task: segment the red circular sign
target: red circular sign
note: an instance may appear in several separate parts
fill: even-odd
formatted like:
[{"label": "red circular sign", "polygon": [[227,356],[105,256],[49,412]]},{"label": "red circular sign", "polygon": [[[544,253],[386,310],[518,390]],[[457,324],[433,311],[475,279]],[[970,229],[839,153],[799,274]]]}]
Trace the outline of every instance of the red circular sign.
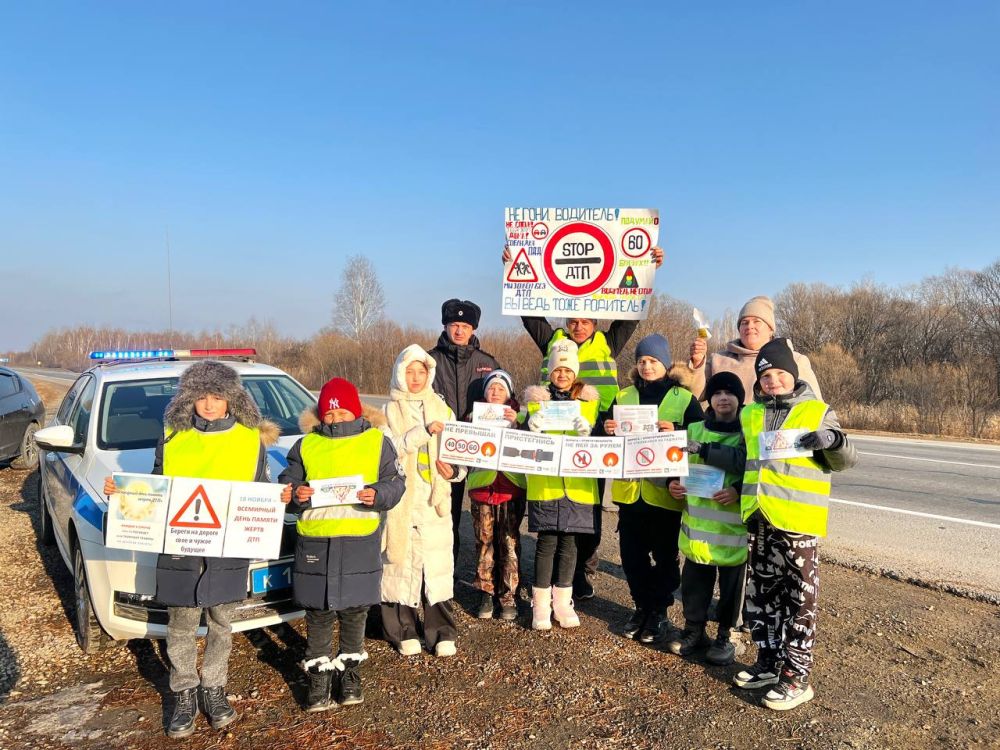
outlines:
[{"label": "red circular sign", "polygon": [[591,462],[591,455],[588,451],[580,450],[574,454],[572,460],[575,467],[582,468],[587,468]]},{"label": "red circular sign", "polygon": [[625,232],[621,238],[621,249],[628,257],[635,258],[643,257],[652,247],[652,241],[648,232],[644,229],[640,227],[633,227]]},{"label": "red circular sign", "polygon": [[655,459],[655,454],[651,448],[645,447],[639,449],[636,455],[636,462],[641,466],[650,466]]},{"label": "red circular sign", "polygon": [[[603,286],[614,271],[615,252],[612,242],[606,233],[597,226],[583,222],[574,222],[563,226],[551,235],[546,244],[543,256],[544,269],[549,282],[557,290],[570,296],[584,296],[592,293]],[[568,241],[556,258],[560,244],[564,239]]]},{"label": "red circular sign", "polygon": [[532,227],[531,233],[533,238],[537,240],[545,239],[549,233],[548,225],[543,222],[537,222]]}]

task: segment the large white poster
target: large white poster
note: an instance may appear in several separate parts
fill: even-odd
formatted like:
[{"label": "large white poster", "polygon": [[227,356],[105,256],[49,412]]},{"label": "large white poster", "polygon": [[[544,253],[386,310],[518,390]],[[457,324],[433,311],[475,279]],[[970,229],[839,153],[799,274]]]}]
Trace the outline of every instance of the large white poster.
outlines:
[{"label": "large white poster", "polygon": [[231,483],[227,481],[174,477],[172,481],[163,554],[218,557],[222,554]]},{"label": "large white poster", "polygon": [[283,485],[252,482],[232,484],[230,493],[222,556],[231,558],[274,559],[279,556],[286,507],[280,500]]},{"label": "large white poster", "polygon": [[573,437],[565,436],[563,442],[559,474],[565,477],[621,478],[622,474],[623,439],[615,437]]},{"label": "large white poster", "polygon": [[687,443],[687,431],[662,432],[651,435],[643,435],[625,436],[624,441],[624,463],[623,478],[630,479],[671,476],[688,476],[688,456],[684,449]]},{"label": "large white poster", "polygon": [[651,250],[658,242],[659,218],[657,209],[581,208],[506,208],[505,213],[506,244],[511,256],[503,271],[502,313],[506,315],[526,315],[639,320],[647,318],[649,300],[653,293],[655,268]]},{"label": "large white poster", "polygon": [[163,550],[164,532],[171,481],[169,477],[136,474],[114,473],[112,477],[117,491],[108,498],[106,547],[158,553]]}]

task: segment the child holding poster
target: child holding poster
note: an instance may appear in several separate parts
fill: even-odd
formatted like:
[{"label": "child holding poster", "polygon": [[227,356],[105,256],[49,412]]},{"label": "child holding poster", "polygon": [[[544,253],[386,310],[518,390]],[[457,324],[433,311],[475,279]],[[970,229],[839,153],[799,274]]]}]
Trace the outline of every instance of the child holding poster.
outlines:
[{"label": "child holding poster", "polygon": [[[381,600],[383,514],[397,505],[405,487],[396,465],[397,454],[390,440],[364,416],[358,391],[348,380],[333,378],[321,388],[317,408],[304,411],[299,420],[304,436],[288,451],[287,466],[278,479],[287,484],[281,497],[299,517],[293,580],[295,600],[306,609],[307,645],[302,667],[310,679],[304,708],[308,712],[324,711],[335,705],[351,705],[363,702],[360,666],[368,657],[363,644],[368,608]],[[344,478],[350,493],[318,493],[315,486],[326,487],[319,481]],[[334,622],[340,622],[338,653],[334,658],[332,646]]]},{"label": "child holding poster", "polygon": [[[520,580],[520,526],[525,513],[525,479],[523,475],[474,468],[469,473],[467,481],[478,562],[474,586],[483,593],[476,616],[481,619],[492,619],[496,606],[500,606],[500,619],[511,621],[517,618],[515,598]],[[487,403],[503,406],[503,417],[508,428],[516,426],[519,406],[513,395],[512,377],[505,370],[495,370],[484,378],[483,389]]]},{"label": "child holding poster", "polygon": [[[668,644],[669,651],[687,657],[708,646],[705,659],[714,666],[731,664],[735,656],[735,647],[730,640],[731,630],[737,623],[742,604],[747,554],[747,538],[739,507],[742,473],[713,467],[696,452],[690,456],[689,478],[668,480],[668,490],[672,498],[685,504],[682,512],[679,545],[685,560],[681,577],[685,629],[679,636]],[[744,390],[740,378],[732,372],[722,371],[711,376],[704,389],[709,408],[704,420],[687,426],[689,445],[705,446],[716,443],[736,447],[741,441],[739,413],[744,401]],[[709,609],[717,579],[719,584],[718,629],[714,642],[709,640],[705,632]]]},{"label": "child holding poster", "polygon": [[[246,598],[249,560],[161,554],[158,559],[156,578],[156,600],[168,607],[166,648],[169,664],[169,685],[175,702],[166,732],[171,739],[192,735],[198,711],[198,695],[213,728],[220,730],[238,717],[225,695],[232,639],[231,622],[236,602]],[[275,443],[279,433],[277,426],[262,419],[260,412],[235,370],[219,361],[200,361],[187,368],[180,377],[177,392],[165,408],[164,433],[156,447],[152,474],[217,480],[270,482],[265,446]],[[197,668],[197,631],[204,612],[208,630],[200,679]],[[105,481],[104,493],[111,495],[117,490],[110,476]]]},{"label": "child holding poster", "polygon": [[[596,478],[554,476],[527,474],[527,489],[529,530],[538,533],[535,561],[535,579],[532,591],[532,629],[549,631],[553,615],[560,626],[565,628],[578,627],[580,623],[572,602],[572,589],[577,555],[576,534],[594,534],[600,503]],[[552,344],[547,363],[549,382],[547,386],[529,386],[522,397],[527,407],[527,427],[530,431],[585,436],[590,434],[597,419],[600,396],[595,388],[579,380],[578,346],[570,340],[560,340]],[[547,430],[543,404],[566,401],[580,401],[580,415],[575,417],[572,430]]]},{"label": "child holding poster", "polygon": [[[635,609],[622,626],[622,635],[646,643],[659,642],[668,636],[671,628],[667,612],[680,581],[680,568],[678,558],[678,539],[683,503],[670,496],[663,479],[613,480],[612,499],[619,508],[619,537],[622,563]],[[668,340],[657,333],[642,338],[636,347],[632,384],[618,392],[603,422],[605,435],[619,434],[619,425],[613,417],[615,406],[650,406],[656,408],[656,426],[660,432],[682,429],[705,418],[697,398],[680,383],[684,368],[671,366],[672,359]]]},{"label": "child holding poster", "polygon": [[423,634],[426,647],[440,657],[455,656],[457,629],[449,600],[453,597],[454,573],[451,482],[461,482],[467,470],[439,461],[438,438],[446,422],[455,420],[453,412],[432,387],[437,367],[436,360],[419,345],[410,345],[399,354],[395,362],[390,385],[390,401],[385,407],[388,431],[397,449],[405,475],[405,489],[400,503],[388,513],[385,539],[387,559],[382,578],[382,616],[384,635],[402,656],[415,656],[421,652],[418,609],[423,606]]},{"label": "child holding poster", "polygon": [[810,386],[800,378],[795,354],[785,339],[774,339],[761,347],[755,362],[756,381],[753,402],[741,411],[742,444],[736,448],[717,444],[691,445],[688,452],[696,452],[709,463],[730,470],[744,470],[740,512],[749,532],[749,550],[746,613],[753,640],[758,648],[757,662],[734,677],[735,686],[746,689],[773,686],[761,702],[772,710],[788,710],[812,699],[814,692],[810,679],[815,639],[818,584],[818,539],[826,535],[831,472],[849,469],[856,463],[856,452],[829,406],[815,396]]}]

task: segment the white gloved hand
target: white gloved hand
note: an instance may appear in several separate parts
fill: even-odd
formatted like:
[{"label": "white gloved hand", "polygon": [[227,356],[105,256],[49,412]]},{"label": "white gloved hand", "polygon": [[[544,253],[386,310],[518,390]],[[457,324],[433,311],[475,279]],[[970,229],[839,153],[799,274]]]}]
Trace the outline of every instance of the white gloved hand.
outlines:
[{"label": "white gloved hand", "polygon": [[528,427],[531,432],[542,432],[544,425],[544,418],[540,412],[536,412],[529,417],[528,422]]},{"label": "white gloved hand", "polygon": [[574,428],[579,436],[588,436],[591,432],[592,428],[589,422],[583,416],[577,416],[574,421]]}]

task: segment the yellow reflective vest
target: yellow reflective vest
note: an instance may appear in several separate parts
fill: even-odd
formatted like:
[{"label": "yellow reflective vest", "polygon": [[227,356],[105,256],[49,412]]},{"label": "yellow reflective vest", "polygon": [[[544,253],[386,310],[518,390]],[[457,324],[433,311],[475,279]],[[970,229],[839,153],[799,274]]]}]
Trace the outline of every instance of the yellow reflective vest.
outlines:
[{"label": "yellow reflective vest", "polygon": [[[680,511],[683,506],[683,501],[673,500],[665,486],[659,486],[647,479],[637,480],[617,480],[612,481],[612,500],[616,503],[626,505],[636,503],[640,498],[647,504],[669,510]],[[674,386],[665,395],[658,408],[658,420],[671,422],[676,425],[683,422],[684,415],[694,396],[688,391],[678,386]],[[638,390],[635,386],[629,386],[617,393],[616,402],[621,405],[638,405],[640,401]]]},{"label": "yellow reflective vest", "polygon": [[261,444],[259,430],[235,423],[230,429],[217,432],[203,432],[192,428],[180,431],[166,430],[163,448],[163,475],[174,476],[235,481],[255,481]]},{"label": "yellow reflective vest", "polygon": [[[526,474],[527,500],[531,502],[541,502],[556,501],[565,497],[573,502],[583,505],[598,505],[600,501],[597,489],[597,482],[596,478],[580,477],[567,477]],[[580,401],[581,415],[593,426],[596,421],[599,410],[599,401]],[[538,402],[528,402],[526,411],[529,416],[539,411],[541,407]],[[546,434],[560,434],[576,436],[575,431],[546,431]]]},{"label": "yellow reflective vest", "polygon": [[[786,531],[817,536],[826,536],[831,481],[829,471],[811,455],[784,459],[761,459],[759,439],[765,428],[765,404],[755,403],[744,408],[741,413],[741,422],[746,445],[747,457],[741,500],[741,510],[744,521],[758,508],[772,525]],[[806,400],[793,406],[780,429],[794,429],[819,430],[829,405],[817,400]]]},{"label": "yellow reflective vest", "polygon": [[[605,411],[614,399],[619,389],[617,364],[604,333],[598,330],[593,336],[578,347],[579,370],[578,379],[594,387],[600,395],[600,411]],[[544,385],[549,383],[548,360],[553,344],[559,340],[568,338],[564,329],[560,328],[555,331],[550,339],[542,362],[539,382]]]},{"label": "yellow reflective vest", "polygon": [[[357,475],[361,475],[366,486],[378,481],[383,438],[382,431],[371,427],[361,434],[339,438],[330,438],[314,432],[307,435],[301,441],[300,453],[306,473],[306,481]],[[303,536],[314,537],[359,537],[371,535],[378,531],[381,517],[380,513],[360,505],[344,505],[304,510],[297,524],[298,533]]]}]

